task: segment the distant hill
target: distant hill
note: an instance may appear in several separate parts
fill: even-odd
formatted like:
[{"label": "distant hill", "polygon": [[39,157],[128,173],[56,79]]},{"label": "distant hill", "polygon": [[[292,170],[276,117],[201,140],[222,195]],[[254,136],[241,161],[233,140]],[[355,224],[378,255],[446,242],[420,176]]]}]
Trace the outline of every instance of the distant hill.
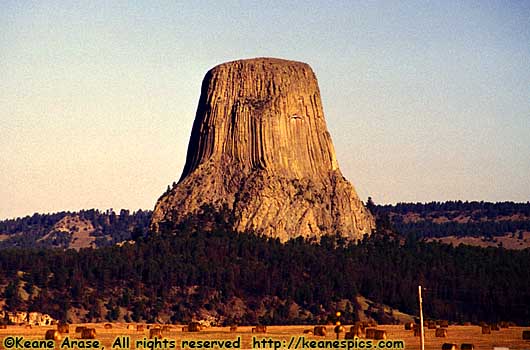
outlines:
[{"label": "distant hill", "polygon": [[28,248],[61,248],[66,249],[70,248],[77,249],[91,247],[95,248],[113,245],[136,237],[145,235],[151,218],[151,211],[138,211],[131,213],[127,210],[121,210],[118,215],[111,209],[103,212],[92,209],[75,212],[62,212],[50,214],[37,214],[20,218],[0,221],[0,249],[13,247]]},{"label": "distant hill", "polygon": [[[485,247],[490,246],[511,249],[524,249],[530,247],[530,203],[498,202],[499,203],[454,201],[423,203],[399,203],[395,205],[375,205],[370,199],[366,205],[376,217],[379,230],[405,238],[411,235],[420,240],[435,241],[456,245],[460,243]],[[104,211],[92,209],[75,212],[62,212],[51,214],[37,214],[20,218],[0,221],[0,250],[11,247],[34,248],[69,248],[78,249],[88,247],[98,248],[118,244],[147,234],[152,212],[148,210],[140,210],[132,213],[125,209],[116,214],[112,209]]]},{"label": "distant hill", "polygon": [[434,240],[455,245],[460,243],[485,247],[490,246],[504,247],[510,249],[524,249],[530,247],[530,202],[523,203],[505,202],[492,203],[486,202],[449,201],[447,202],[414,203],[399,203],[395,205],[376,205],[369,203],[368,207],[376,215],[379,225],[388,229],[404,237],[413,236],[418,239]]}]

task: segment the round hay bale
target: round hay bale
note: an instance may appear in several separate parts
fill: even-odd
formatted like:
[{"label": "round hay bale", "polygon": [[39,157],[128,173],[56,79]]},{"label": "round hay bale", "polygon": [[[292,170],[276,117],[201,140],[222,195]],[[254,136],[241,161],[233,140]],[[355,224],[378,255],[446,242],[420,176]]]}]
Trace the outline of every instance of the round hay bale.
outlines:
[{"label": "round hay bale", "polygon": [[233,325],[234,326],[230,326],[230,332],[236,332],[237,330],[237,326]]},{"label": "round hay bale", "polygon": [[364,333],[364,329],[361,325],[357,324],[355,325],[350,327],[350,332],[354,335],[352,336],[360,337],[364,337],[365,331]]},{"label": "round hay bale", "polygon": [[66,323],[60,323],[57,325],[57,329],[60,333],[67,334],[69,333],[69,325]]},{"label": "round hay bale", "polygon": [[487,326],[482,326],[482,334],[491,334],[491,330],[489,326],[485,325]]},{"label": "round hay bale", "polygon": [[88,328],[86,327],[82,330],[81,335],[81,339],[95,339],[96,337],[96,329],[94,328]]},{"label": "round hay bale", "polygon": [[387,339],[387,334],[385,330],[376,329],[375,331],[374,338],[376,340],[383,340]]},{"label": "round hay bale", "polygon": [[462,343],[460,349],[463,350],[473,350],[475,349],[474,344],[468,343]]},{"label": "round hay bale", "polygon": [[414,325],[414,323],[410,322],[408,322],[404,324],[404,329],[407,330],[412,330]]},{"label": "round hay bale", "polygon": [[202,326],[201,325],[199,322],[190,322],[188,325],[188,332],[198,332],[202,330]]},{"label": "round hay bale", "polygon": [[442,350],[457,350],[457,345],[453,343],[444,343],[442,346]]},{"label": "round hay bale", "polygon": [[324,326],[315,326],[313,330],[313,334],[317,336],[326,336],[327,332],[327,328]]},{"label": "round hay bale", "polygon": [[144,330],[144,325],[137,325],[136,328],[137,331],[139,331],[143,332]]},{"label": "round hay bale", "polygon": [[365,335],[366,339],[375,339],[375,331],[378,329],[372,328],[366,328],[365,331]]},{"label": "round hay bale", "polygon": [[104,329],[112,329],[112,324],[108,323],[107,322],[104,326]]},{"label": "round hay bale", "polygon": [[151,328],[149,332],[149,338],[152,339],[156,337],[161,338],[162,338],[162,333],[161,328]]},{"label": "round hay bale", "polygon": [[435,335],[437,337],[447,337],[447,329],[445,328],[438,328],[437,330],[436,328]]},{"label": "round hay bale", "polygon": [[263,325],[257,325],[256,327],[252,328],[252,332],[259,333],[266,333],[267,331],[267,327]]},{"label": "round hay bale", "polygon": [[62,338],[60,333],[56,330],[47,330],[45,334],[45,340],[51,340],[60,341]]},{"label": "round hay bale", "polygon": [[129,324],[128,326],[127,324],[127,330],[134,330],[137,328],[133,325]]}]

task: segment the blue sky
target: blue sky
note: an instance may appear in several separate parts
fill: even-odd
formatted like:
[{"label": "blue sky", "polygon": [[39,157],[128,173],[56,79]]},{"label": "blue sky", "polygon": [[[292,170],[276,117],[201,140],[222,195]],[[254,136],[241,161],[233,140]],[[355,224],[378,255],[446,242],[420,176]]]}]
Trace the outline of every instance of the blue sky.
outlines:
[{"label": "blue sky", "polygon": [[343,174],[352,182],[363,200],[372,195],[376,203],[443,200],[529,201],[530,193],[530,3],[526,1],[350,1],[329,3],[313,1],[287,2],[145,2],[3,1],[0,5],[0,165],[0,219],[42,212],[96,208],[151,209],[168,184],[180,178],[203,75],[214,65],[235,59],[268,56],[302,61],[312,65],[319,82],[327,122]]}]

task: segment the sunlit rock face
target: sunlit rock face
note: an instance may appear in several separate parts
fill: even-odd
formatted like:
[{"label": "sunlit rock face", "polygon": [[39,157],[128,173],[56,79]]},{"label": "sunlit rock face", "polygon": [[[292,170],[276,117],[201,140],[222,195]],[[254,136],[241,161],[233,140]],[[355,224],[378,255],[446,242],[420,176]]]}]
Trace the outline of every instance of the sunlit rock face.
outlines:
[{"label": "sunlit rock face", "polygon": [[326,126],[317,80],[310,66],[304,63],[270,58],[258,58],[224,63],[208,71],[203,81],[201,94],[189,144],[186,163],[178,184],[159,198],[154,211],[151,228],[156,231],[179,223],[190,216],[200,214],[205,206],[230,214],[230,224],[235,231],[253,232],[279,238],[283,241],[299,236],[314,237],[336,233],[357,240],[374,229],[374,219],[358,197],[353,187],[341,174],[329,132]]}]

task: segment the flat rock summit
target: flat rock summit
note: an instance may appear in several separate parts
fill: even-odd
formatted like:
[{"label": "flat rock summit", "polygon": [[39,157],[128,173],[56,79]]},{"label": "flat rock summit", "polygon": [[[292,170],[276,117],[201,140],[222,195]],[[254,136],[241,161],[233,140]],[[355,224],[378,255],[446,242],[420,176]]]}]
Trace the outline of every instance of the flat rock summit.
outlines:
[{"label": "flat rock summit", "polygon": [[256,58],[223,63],[208,71],[203,81],[201,94],[188,148],[186,163],[179,182],[159,198],[153,213],[151,228],[158,232],[164,227],[173,227],[191,216],[199,215],[207,208],[228,214],[233,229],[239,232],[253,232],[277,238],[283,241],[299,236],[316,237],[339,234],[351,239],[358,239],[374,230],[374,219],[358,197],[353,187],[341,174],[330,135],[326,126],[317,80],[310,66],[304,63],[272,58]]}]

